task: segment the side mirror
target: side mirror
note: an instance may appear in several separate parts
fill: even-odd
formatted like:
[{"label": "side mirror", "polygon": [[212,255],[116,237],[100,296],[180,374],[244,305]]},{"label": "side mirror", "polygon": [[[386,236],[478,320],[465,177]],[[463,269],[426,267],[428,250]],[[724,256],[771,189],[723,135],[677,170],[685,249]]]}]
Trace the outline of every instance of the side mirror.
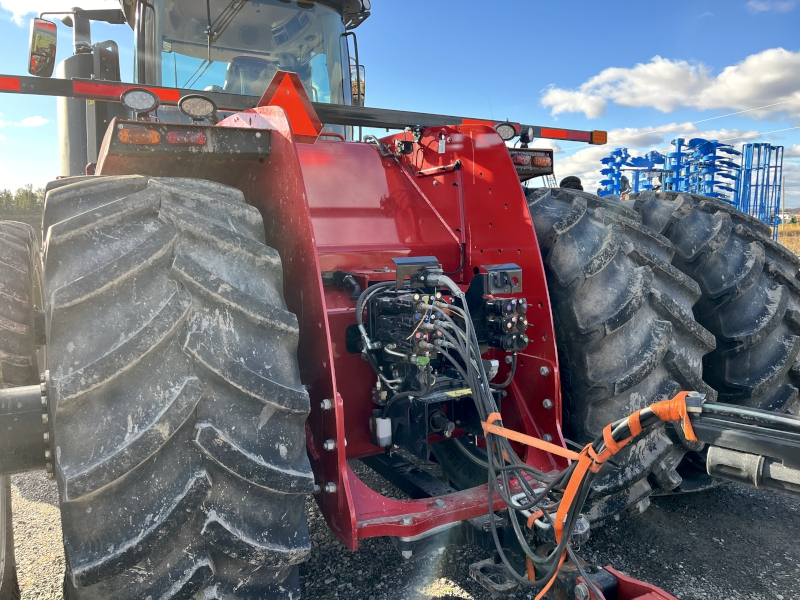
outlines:
[{"label": "side mirror", "polygon": [[358,106],[365,106],[365,69],[364,65],[360,65],[350,64],[351,78],[351,86],[352,104]]},{"label": "side mirror", "polygon": [[39,18],[34,18],[31,23],[31,28],[28,72],[32,75],[43,77],[51,77],[55,66],[57,41],[57,33],[56,24],[50,21]]}]

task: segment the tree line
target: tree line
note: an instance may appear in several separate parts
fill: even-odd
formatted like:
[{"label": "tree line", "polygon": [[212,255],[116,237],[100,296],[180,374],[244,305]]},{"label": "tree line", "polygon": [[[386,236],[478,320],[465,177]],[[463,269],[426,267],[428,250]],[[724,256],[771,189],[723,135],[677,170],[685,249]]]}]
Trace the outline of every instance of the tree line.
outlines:
[{"label": "tree line", "polygon": [[0,213],[8,215],[23,214],[40,213],[43,207],[45,192],[45,188],[34,188],[31,183],[14,191],[7,189],[0,190]]}]

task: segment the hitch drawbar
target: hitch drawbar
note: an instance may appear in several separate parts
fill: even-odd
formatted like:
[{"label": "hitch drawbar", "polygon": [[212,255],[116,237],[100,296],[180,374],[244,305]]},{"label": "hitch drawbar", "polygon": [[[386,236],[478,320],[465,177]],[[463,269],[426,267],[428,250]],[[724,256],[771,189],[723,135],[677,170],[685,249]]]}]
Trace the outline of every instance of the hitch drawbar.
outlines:
[{"label": "hitch drawbar", "polygon": [[753,487],[800,495],[800,418],[757,409],[719,403],[706,403],[700,396],[686,398],[687,410],[692,427],[698,440],[708,445],[707,472],[711,476],[736,482]]},{"label": "hitch drawbar", "polygon": [[25,386],[0,389],[0,465],[0,475],[36,470],[47,469],[48,474],[52,473],[52,462],[50,458],[50,440],[47,393],[47,375],[45,374],[40,385]]}]

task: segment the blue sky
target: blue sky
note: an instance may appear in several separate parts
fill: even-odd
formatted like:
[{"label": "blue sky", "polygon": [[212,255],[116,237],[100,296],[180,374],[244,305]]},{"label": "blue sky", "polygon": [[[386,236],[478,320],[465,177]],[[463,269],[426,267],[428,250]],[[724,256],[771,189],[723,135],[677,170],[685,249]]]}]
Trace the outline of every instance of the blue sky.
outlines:
[{"label": "blue sky", "polygon": [[[362,62],[367,66],[367,104],[372,106],[514,120],[534,124],[611,131],[607,149],[566,143],[556,144],[556,176],[578,174],[588,185],[599,178],[599,160],[614,146],[626,145],[637,155],[653,148],[664,151],[675,136],[724,139],[737,146],[746,141],[765,141],[786,146],[786,206],[800,206],[800,2],[796,0],[675,0],[671,3],[570,0],[549,3],[531,0],[480,2],[473,0],[373,0],[372,16],[357,30]],[[13,188],[29,182],[39,186],[59,173],[54,99],[0,94],[0,188]],[[54,10],[80,4],[82,0],[0,0],[0,73],[23,74],[26,62],[29,14],[25,10]],[[93,40],[116,39],[122,50],[123,79],[131,79],[132,37],[129,27],[94,24]],[[59,59],[71,51],[71,30],[59,23]],[[82,7],[116,6],[112,0],[84,0]]]}]

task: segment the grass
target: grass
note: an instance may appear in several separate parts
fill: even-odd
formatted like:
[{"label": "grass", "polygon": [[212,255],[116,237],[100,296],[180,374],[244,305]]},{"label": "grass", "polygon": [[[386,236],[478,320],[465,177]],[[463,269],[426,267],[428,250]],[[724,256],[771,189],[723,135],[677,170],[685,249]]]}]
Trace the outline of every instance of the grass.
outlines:
[{"label": "grass", "polygon": [[778,239],[781,244],[782,244],[795,254],[800,255],[800,223],[786,223],[779,226]]}]

